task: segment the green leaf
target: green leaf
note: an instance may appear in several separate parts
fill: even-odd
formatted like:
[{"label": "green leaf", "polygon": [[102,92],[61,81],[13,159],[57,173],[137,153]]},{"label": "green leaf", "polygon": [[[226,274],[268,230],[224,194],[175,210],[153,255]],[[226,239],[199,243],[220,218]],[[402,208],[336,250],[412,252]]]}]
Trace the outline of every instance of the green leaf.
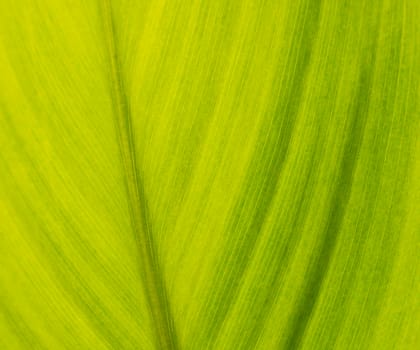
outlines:
[{"label": "green leaf", "polygon": [[0,349],[262,349],[418,349],[420,342],[419,218],[420,188],[419,147],[418,143],[420,54],[419,2],[386,0],[354,1],[324,0],[237,1],[217,0],[97,0],[4,0],[0,1]]}]

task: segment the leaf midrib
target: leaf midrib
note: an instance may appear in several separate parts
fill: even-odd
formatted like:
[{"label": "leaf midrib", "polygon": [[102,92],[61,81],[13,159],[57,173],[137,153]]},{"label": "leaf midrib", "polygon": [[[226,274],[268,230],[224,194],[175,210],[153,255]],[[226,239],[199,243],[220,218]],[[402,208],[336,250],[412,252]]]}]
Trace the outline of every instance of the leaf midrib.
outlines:
[{"label": "leaf midrib", "polygon": [[172,318],[157,259],[156,248],[152,233],[143,183],[138,172],[131,116],[126,95],[119,57],[116,45],[116,37],[113,14],[110,0],[103,0],[101,4],[102,20],[103,20],[110,75],[114,116],[118,139],[121,158],[124,174],[129,206],[132,231],[135,237],[140,268],[141,277],[143,278],[144,288],[154,328],[156,345],[161,350],[174,350],[178,349]]}]

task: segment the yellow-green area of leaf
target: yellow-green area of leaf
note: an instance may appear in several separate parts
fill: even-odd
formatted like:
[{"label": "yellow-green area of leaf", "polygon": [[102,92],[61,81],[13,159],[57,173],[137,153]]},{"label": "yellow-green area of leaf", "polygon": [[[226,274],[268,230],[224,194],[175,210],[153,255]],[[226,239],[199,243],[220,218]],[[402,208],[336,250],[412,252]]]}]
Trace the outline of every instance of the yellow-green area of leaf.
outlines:
[{"label": "yellow-green area of leaf", "polygon": [[416,0],[88,0],[1,0],[0,11],[0,350],[58,349],[231,350],[420,349],[420,247],[419,88],[420,66],[420,2]]}]

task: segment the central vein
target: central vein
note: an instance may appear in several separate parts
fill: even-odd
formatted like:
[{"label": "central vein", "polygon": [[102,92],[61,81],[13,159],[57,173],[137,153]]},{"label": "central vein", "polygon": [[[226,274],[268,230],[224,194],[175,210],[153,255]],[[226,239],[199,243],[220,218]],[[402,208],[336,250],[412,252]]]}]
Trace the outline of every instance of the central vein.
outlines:
[{"label": "central vein", "polygon": [[156,346],[163,350],[174,350],[178,348],[165,290],[159,268],[148,213],[147,203],[145,196],[143,183],[138,173],[133,133],[131,122],[131,117],[124,86],[119,59],[116,47],[114,22],[110,0],[101,0],[101,7],[105,30],[110,69],[110,78],[112,82],[112,93],[117,130],[128,195],[132,228],[134,233],[137,246],[142,277],[144,281],[145,290],[152,319],[154,324],[156,339]]}]

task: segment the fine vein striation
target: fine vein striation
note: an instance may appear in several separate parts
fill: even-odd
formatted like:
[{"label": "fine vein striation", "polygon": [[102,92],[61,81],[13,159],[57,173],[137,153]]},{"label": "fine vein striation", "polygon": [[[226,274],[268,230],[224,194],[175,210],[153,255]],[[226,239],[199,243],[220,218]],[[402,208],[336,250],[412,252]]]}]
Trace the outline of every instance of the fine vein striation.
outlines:
[{"label": "fine vein striation", "polygon": [[101,7],[108,54],[113,103],[120,150],[125,176],[131,220],[137,246],[142,277],[156,336],[157,348],[164,350],[173,350],[178,348],[171,314],[157,259],[156,249],[152,233],[144,187],[138,172],[130,111],[122,77],[120,63],[115,41],[115,30],[111,4],[109,0],[101,1]]}]

